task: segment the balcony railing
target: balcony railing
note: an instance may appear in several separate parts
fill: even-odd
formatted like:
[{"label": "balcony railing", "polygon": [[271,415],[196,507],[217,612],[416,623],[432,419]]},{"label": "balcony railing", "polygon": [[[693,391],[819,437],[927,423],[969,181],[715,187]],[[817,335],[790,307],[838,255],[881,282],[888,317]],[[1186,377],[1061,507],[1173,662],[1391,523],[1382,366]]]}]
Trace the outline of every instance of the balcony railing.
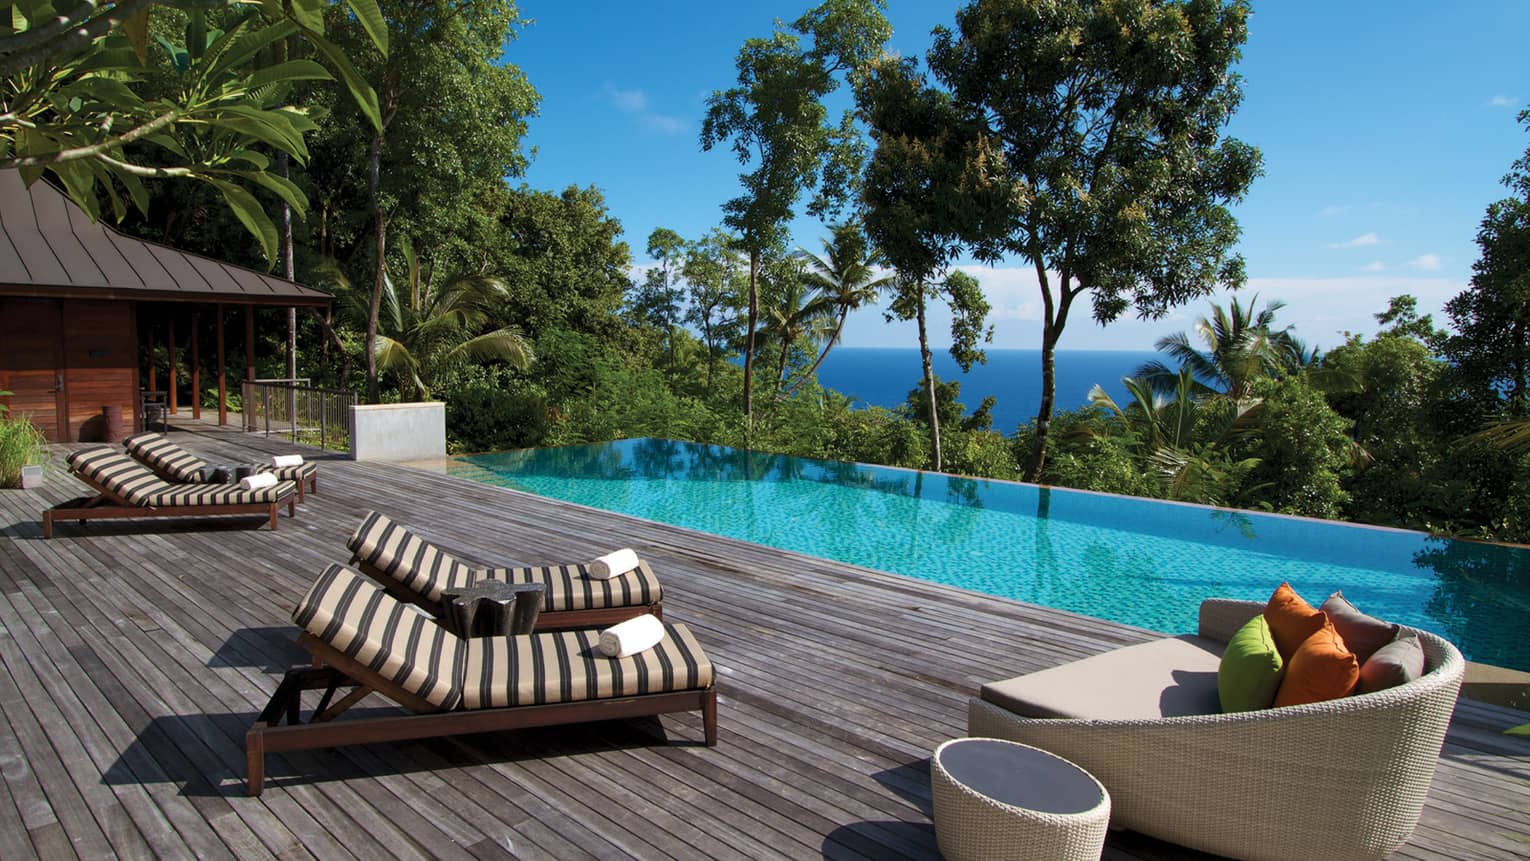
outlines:
[{"label": "balcony railing", "polygon": [[353,392],[312,387],[306,379],[263,379],[242,381],[242,408],[245,431],[283,436],[291,441],[341,451],[350,451],[350,407],[356,405],[357,397]]}]

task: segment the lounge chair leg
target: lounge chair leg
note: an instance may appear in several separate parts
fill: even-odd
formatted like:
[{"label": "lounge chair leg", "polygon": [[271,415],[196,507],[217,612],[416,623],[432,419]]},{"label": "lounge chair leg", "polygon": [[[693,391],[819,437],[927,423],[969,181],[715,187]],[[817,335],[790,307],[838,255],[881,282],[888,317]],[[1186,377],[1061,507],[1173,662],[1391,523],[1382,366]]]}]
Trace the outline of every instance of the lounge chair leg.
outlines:
[{"label": "lounge chair leg", "polygon": [[46,539],[51,539],[53,530],[53,512],[45,509],[44,514],[42,527],[43,537]]},{"label": "lounge chair leg", "polygon": [[295,517],[295,505],[296,503],[290,496],[287,503],[288,507],[288,514],[289,518]]},{"label": "lounge chair leg", "polygon": [[703,721],[706,745],[714,748],[717,744],[717,706],[716,691],[714,687],[703,694],[702,705]]},{"label": "lounge chair leg", "polygon": [[272,531],[276,531],[278,527],[278,522],[277,524],[279,509],[278,510],[279,503],[272,503],[270,508],[269,519],[269,526]]},{"label": "lounge chair leg", "polygon": [[247,761],[247,794],[251,797],[257,797],[261,795],[263,789],[264,775],[264,754],[263,723],[259,723],[247,731],[246,739]]},{"label": "lounge chair leg", "polygon": [[310,719],[310,723],[319,723],[329,721],[341,714],[373,692],[373,688],[366,685],[359,685],[349,693],[325,710],[314,714]]}]

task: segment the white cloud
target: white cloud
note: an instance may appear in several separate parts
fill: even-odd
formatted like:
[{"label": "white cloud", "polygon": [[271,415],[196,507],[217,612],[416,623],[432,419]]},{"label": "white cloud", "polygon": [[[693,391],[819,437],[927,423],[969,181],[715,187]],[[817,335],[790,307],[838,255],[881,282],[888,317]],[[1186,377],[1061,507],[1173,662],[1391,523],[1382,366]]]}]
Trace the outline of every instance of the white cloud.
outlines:
[{"label": "white cloud", "polygon": [[604,93],[608,101],[619,110],[625,113],[640,113],[647,110],[648,104],[648,97],[642,89],[621,89],[611,84],[607,83],[604,88]]},{"label": "white cloud", "polygon": [[634,115],[638,124],[644,129],[665,134],[676,134],[688,131],[689,124],[678,118],[657,113],[650,109],[650,99],[643,89],[623,89],[607,82],[603,88],[603,96],[618,112]]},{"label": "white cloud", "polygon": [[[1417,297],[1420,313],[1431,313],[1441,321],[1444,303],[1467,287],[1464,280],[1434,276],[1370,273],[1341,277],[1276,278],[1252,277],[1237,294],[1221,292],[1177,308],[1162,320],[1139,320],[1130,311],[1105,328],[1093,322],[1087,293],[1073,306],[1060,348],[1071,350],[1151,350],[1157,338],[1188,330],[1196,319],[1208,314],[1211,301],[1226,307],[1234,294],[1244,303],[1256,302],[1258,308],[1275,299],[1288,303],[1277,315],[1279,323],[1293,325],[1297,335],[1310,345],[1330,349],[1343,343],[1345,331],[1371,336],[1378,328],[1373,315],[1386,310],[1389,298],[1406,293]],[[1033,268],[1012,265],[999,267],[965,266],[960,268],[977,277],[993,309],[988,320],[996,329],[992,349],[1034,349],[1039,347],[1041,306]],[[885,303],[856,311],[847,322],[844,345],[858,347],[882,346],[913,347],[917,342],[913,323],[884,321]],[[930,303],[927,326],[932,345],[942,350],[949,345],[950,314],[941,303]]]},{"label": "white cloud", "polygon": [[1385,264],[1381,261],[1373,261],[1360,268],[1366,272],[1377,273],[1385,271]]},{"label": "white cloud", "polygon": [[1346,204],[1344,205],[1329,205],[1322,208],[1316,213],[1317,217],[1324,218],[1333,217],[1344,213],[1352,209],[1352,206]]},{"label": "white cloud", "polygon": [[1326,247],[1337,249],[1367,247],[1379,245],[1382,241],[1378,234],[1371,232],[1353,238],[1344,242],[1330,243]]},{"label": "white cloud", "polygon": [[1488,105],[1494,107],[1517,107],[1520,99],[1500,94],[1494,96],[1489,100]]},{"label": "white cloud", "polygon": [[667,134],[676,134],[688,130],[688,123],[678,118],[657,114],[644,114],[639,121],[648,129]]},{"label": "white cloud", "polygon": [[1417,257],[1410,261],[1408,265],[1414,268],[1427,271],[1437,271],[1441,268],[1442,262],[1440,255],[1433,253],[1427,253]]}]

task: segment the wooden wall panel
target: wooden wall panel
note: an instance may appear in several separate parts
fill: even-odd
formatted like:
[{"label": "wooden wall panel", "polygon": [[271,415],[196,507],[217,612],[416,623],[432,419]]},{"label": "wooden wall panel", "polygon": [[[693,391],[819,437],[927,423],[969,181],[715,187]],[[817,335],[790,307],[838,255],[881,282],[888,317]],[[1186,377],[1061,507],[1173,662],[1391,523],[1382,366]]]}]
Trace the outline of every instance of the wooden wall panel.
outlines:
[{"label": "wooden wall panel", "polygon": [[57,392],[61,356],[60,303],[53,300],[0,298],[0,389],[14,392],[4,400],[16,414],[25,414],[52,441],[59,442],[67,439],[58,419],[61,399]]},{"label": "wooden wall panel", "polygon": [[70,301],[64,309],[64,359],[68,412],[67,426],[71,441],[98,441],[104,438],[103,406],[112,405],[122,408],[126,428],[131,428],[137,399],[137,347],[132,304],[127,302],[100,302]]}]

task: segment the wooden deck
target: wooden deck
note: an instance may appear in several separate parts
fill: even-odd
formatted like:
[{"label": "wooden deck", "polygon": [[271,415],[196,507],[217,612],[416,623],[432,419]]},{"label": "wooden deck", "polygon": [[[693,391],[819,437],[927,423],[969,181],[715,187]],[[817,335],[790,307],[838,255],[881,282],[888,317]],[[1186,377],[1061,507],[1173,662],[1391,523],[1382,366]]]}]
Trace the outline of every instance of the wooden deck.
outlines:
[{"label": "wooden deck", "polygon": [[[43,490],[0,494],[0,858],[200,857],[280,858],[933,858],[927,756],[939,741],[964,734],[966,698],[981,682],[1052,665],[1150,636],[1139,629],[609,514],[403,467],[324,460],[318,492],[273,534],[260,519],[64,522],[51,542],[40,539],[39,511],[87,490],[64,472],[59,448]],[[635,546],[664,578],[666,615],[694,629],[719,670],[721,744],[705,748],[698,714],[270,757],[271,782],[258,800],[244,797],[243,734],[289,664],[300,661],[289,610],[326,562],[346,560],[345,538],[369,508],[383,510],[473,558],[524,563],[587,558],[617,546]],[[1530,740],[1501,735],[1525,714],[1462,700],[1418,832],[1399,858],[1525,858],[1530,827]],[[226,432],[177,433],[186,446],[231,462],[293,449],[288,445]],[[1107,846],[1106,858],[1180,858],[1194,853],[1131,833],[1116,833]]]}]

